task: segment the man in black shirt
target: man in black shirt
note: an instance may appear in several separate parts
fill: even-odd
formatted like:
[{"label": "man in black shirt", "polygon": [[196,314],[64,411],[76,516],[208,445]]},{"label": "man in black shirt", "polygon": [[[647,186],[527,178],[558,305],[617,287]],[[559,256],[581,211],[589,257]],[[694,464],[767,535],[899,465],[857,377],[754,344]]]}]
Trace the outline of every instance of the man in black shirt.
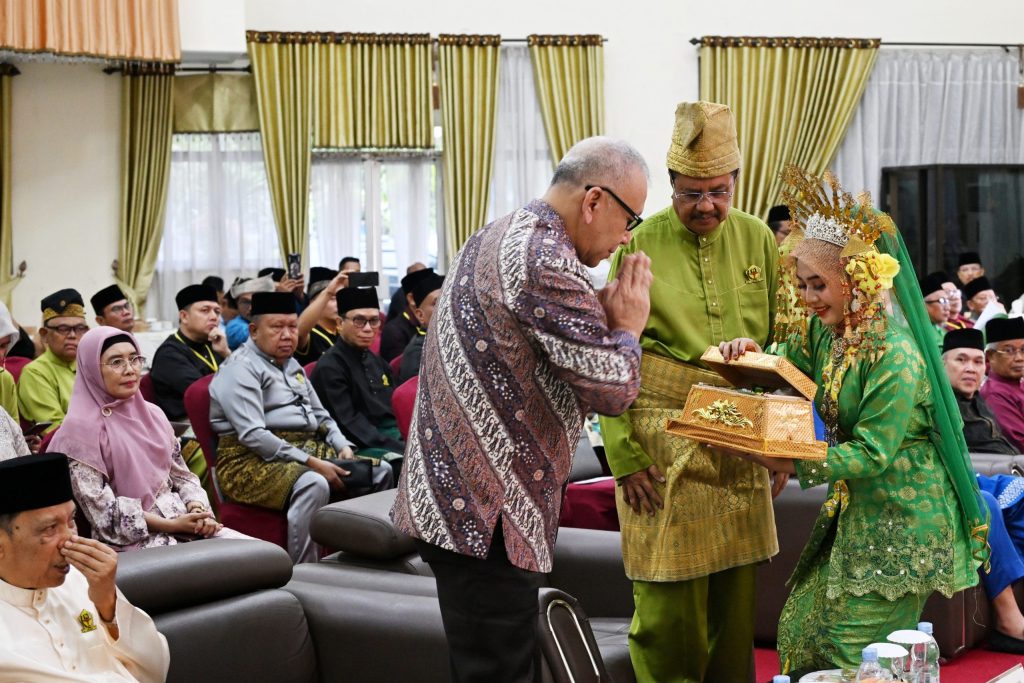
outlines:
[{"label": "man in black shirt", "polygon": [[389,362],[402,353],[409,342],[419,332],[419,327],[412,313],[414,303],[411,293],[419,282],[435,274],[433,268],[426,268],[407,274],[401,281],[401,289],[406,299],[407,307],[399,316],[392,319],[388,319],[382,332],[380,354],[383,359]]},{"label": "man in black shirt", "polygon": [[316,361],[335,344],[337,337],[337,325],[336,294],[339,289],[347,285],[347,274],[340,274],[331,268],[313,267],[310,272],[307,296],[309,304],[301,314],[298,321],[298,340],[294,358],[303,366]]},{"label": "man in black shirt", "polygon": [[220,307],[217,300],[217,293],[212,287],[201,285],[189,285],[176,294],[176,303],[179,309],[179,329],[168,337],[157,349],[153,358],[150,372],[157,404],[171,421],[186,421],[187,417],[183,401],[185,390],[195,381],[218,370],[221,362],[230,354],[224,333],[218,326]]},{"label": "man in black shirt", "polygon": [[379,304],[375,288],[344,288],[338,290],[336,297],[338,312],[338,342],[319,359],[311,377],[313,387],[323,404],[346,437],[355,443],[361,456],[384,457],[396,469],[405,447],[398,431],[391,405],[394,383],[389,364],[369,350],[380,322]]}]

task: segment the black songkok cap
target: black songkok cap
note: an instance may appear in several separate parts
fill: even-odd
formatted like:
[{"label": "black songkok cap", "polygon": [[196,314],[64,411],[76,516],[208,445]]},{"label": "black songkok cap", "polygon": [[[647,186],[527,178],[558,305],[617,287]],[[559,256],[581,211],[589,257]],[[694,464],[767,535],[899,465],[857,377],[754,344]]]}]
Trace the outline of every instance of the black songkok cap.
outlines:
[{"label": "black songkok cap", "polygon": [[445,277],[432,272],[430,277],[418,281],[414,287],[411,293],[416,306],[419,307],[431,292],[442,288]]},{"label": "black songkok cap", "polygon": [[309,272],[307,291],[307,295],[310,299],[315,296],[324,289],[337,275],[339,271],[324,267],[312,267]]},{"label": "black songkok cap", "polygon": [[945,335],[943,340],[942,353],[961,348],[970,348],[984,351],[985,341],[984,335],[981,330],[970,328],[966,328],[948,331]]},{"label": "black songkok cap", "polygon": [[102,316],[104,307],[127,298],[120,288],[115,284],[102,289],[91,297],[90,302],[97,316]]},{"label": "black songkok cap", "polygon": [[185,287],[177,293],[175,299],[178,310],[183,310],[192,304],[199,302],[208,302],[218,303],[217,290],[210,286],[205,284],[194,284]]},{"label": "black songkok cap", "polygon": [[401,287],[405,293],[411,293],[415,288],[417,283],[426,278],[435,274],[433,268],[425,268],[405,275],[401,280]]},{"label": "black songkok cap", "polygon": [[0,514],[7,514],[39,509],[61,504],[73,499],[67,455],[59,453],[49,452],[19,457],[0,462]]},{"label": "black songkok cap", "polygon": [[261,269],[258,273],[258,277],[263,277],[267,275],[271,275],[273,282],[280,282],[283,278],[285,274],[285,270],[281,268],[268,267]]},{"label": "black songkok cap", "polygon": [[252,301],[251,316],[271,314],[296,314],[296,304],[294,296],[288,292],[257,292],[253,294]]},{"label": "black songkok cap", "polygon": [[919,283],[923,297],[927,297],[932,294],[939,291],[943,291],[943,284],[948,281],[948,280],[943,273],[932,273],[925,278]]},{"label": "black songkok cap", "polygon": [[1011,340],[1017,340],[1024,339],[1024,318],[1015,317],[1013,318],[994,318],[988,321],[985,326],[985,335],[987,343],[993,343]]},{"label": "black songkok cap", "polygon": [[379,302],[376,289],[372,287],[347,287],[339,290],[336,296],[339,317],[351,310],[368,308],[379,310]]},{"label": "black songkok cap", "polygon": [[79,292],[73,289],[62,289],[42,299],[41,308],[44,323],[53,318],[60,317],[80,317],[85,318],[86,314],[83,300]]},{"label": "black songkok cap", "polygon": [[213,288],[217,292],[225,292],[224,281],[221,277],[211,275],[203,279],[201,284]]},{"label": "black songkok cap", "polygon": [[976,252],[971,251],[967,252],[964,252],[959,255],[958,263],[958,267],[971,264],[976,264],[981,265],[980,255]]},{"label": "black songkok cap", "polygon": [[964,285],[962,289],[964,299],[968,301],[982,291],[993,289],[987,277],[981,276]]},{"label": "black songkok cap", "polygon": [[791,215],[787,205],[778,205],[772,207],[769,211],[767,221],[766,221],[769,225],[782,221],[791,220]]}]

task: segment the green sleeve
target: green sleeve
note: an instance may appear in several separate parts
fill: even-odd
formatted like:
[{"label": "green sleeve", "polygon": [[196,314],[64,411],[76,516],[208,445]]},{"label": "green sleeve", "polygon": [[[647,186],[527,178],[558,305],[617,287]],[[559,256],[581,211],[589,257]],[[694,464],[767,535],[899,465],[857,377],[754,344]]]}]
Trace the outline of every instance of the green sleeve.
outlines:
[{"label": "green sleeve", "polygon": [[[769,267],[768,296],[769,305],[768,336],[765,346],[767,346],[773,342],[773,334],[775,327],[775,320],[777,305],[777,292],[779,284],[779,251],[775,243],[774,234],[771,243],[766,260]],[[786,340],[777,340],[781,342]]]},{"label": "green sleeve", "polygon": [[[849,408],[858,411],[850,439],[830,448],[824,462],[797,461],[796,468],[802,487],[807,488],[826,482],[874,477],[885,471],[905,438],[914,408],[919,385],[925,375],[918,354],[887,347],[885,353],[867,371],[859,404]],[[860,369],[856,365],[848,371],[846,382],[857,381],[852,375]],[[845,411],[841,394],[840,411]]]},{"label": "green sleeve", "polygon": [[20,418],[18,403],[17,387],[12,375],[7,371],[0,373],[0,404],[13,419],[17,424]]},{"label": "green sleeve", "polygon": [[19,409],[21,417],[30,422],[37,423],[50,422],[54,424],[46,431],[52,431],[62,422],[65,416],[60,404],[58,388],[54,384],[52,378],[47,376],[44,371],[29,364],[23,369],[19,383],[18,392]]}]

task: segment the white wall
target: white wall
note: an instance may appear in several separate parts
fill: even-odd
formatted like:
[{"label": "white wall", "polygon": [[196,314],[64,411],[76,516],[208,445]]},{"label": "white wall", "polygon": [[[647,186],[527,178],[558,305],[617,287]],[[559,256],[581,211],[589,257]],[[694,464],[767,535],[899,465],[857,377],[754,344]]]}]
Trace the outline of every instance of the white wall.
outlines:
[{"label": "white wall", "polygon": [[17,64],[22,73],[12,80],[12,213],[14,262],[28,261],[27,275],[13,294],[13,315],[24,326],[40,325],[39,300],[60,288],[73,287],[82,293],[88,309],[88,297],[112,282],[110,263],[116,258],[120,192],[120,76],[103,75],[101,64]]},{"label": "white wall", "polygon": [[[244,0],[244,29],[326,31],[493,33],[520,38],[532,33],[599,33],[610,39],[606,46],[606,93],[608,133],[632,141],[646,157],[654,175],[647,211],[658,209],[667,198],[667,181],[662,170],[676,103],[697,97],[697,50],[687,41],[700,35],[794,35],[876,37],[891,41],[938,42],[1019,42],[1024,21],[1024,1],[992,0],[974,8],[949,0],[866,0],[847,6],[815,0],[708,2],[689,0],[642,2],[519,0],[514,3],[474,3],[463,0],[394,0],[385,4],[377,0]],[[28,276],[14,294],[14,313],[22,323],[38,325],[38,300],[63,285],[78,287],[86,297],[110,281],[109,264],[116,255],[116,236],[119,217],[119,78],[104,76],[97,66],[27,64],[18,64],[24,74],[14,79],[13,205],[15,262],[29,260]],[[233,51],[239,46],[238,0],[180,0],[182,46],[189,50]]]}]

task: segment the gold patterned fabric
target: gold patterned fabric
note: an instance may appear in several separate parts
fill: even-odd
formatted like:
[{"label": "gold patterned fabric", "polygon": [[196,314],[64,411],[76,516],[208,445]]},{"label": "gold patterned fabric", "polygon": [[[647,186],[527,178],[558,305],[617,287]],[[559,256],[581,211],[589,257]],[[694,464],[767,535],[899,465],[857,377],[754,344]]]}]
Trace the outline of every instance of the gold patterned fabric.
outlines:
[{"label": "gold patterned fabric", "polygon": [[641,362],[641,389],[639,397],[627,413],[634,438],[664,474],[666,483],[658,489],[667,506],[652,517],[634,512],[624,501],[621,488],[617,490],[616,499],[621,528],[625,569],[630,579],[642,581],[682,581],[767,559],[778,552],[778,547],[767,471],[739,458],[717,455],[692,440],[668,434],[665,429],[668,420],[679,416],[690,387],[697,382],[722,386],[728,384],[717,374],[646,352]]},{"label": "gold patterned fabric", "polygon": [[[234,433],[220,435],[217,446],[216,479],[220,488],[232,501],[280,510],[285,508],[292,488],[296,481],[309,467],[294,461],[267,461],[240,443]],[[274,434],[313,457],[324,459],[337,457],[337,452],[324,441],[323,435],[319,432],[287,431],[273,431]]]},{"label": "gold patterned fabric", "polygon": [[258,107],[256,101],[255,83],[251,74],[211,73],[199,75],[177,76],[174,80],[174,133],[221,133],[255,131],[259,130]]}]

